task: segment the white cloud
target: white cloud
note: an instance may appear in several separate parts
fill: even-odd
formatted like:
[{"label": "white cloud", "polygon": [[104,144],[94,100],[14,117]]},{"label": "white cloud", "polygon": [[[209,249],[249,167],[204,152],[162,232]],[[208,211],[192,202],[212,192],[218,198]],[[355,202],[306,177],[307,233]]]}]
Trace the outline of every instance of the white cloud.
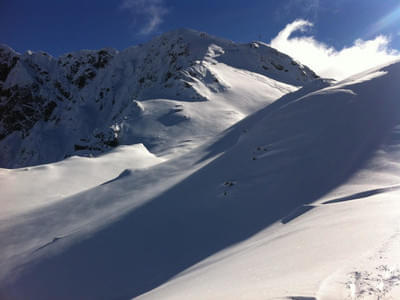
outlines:
[{"label": "white cloud", "polygon": [[145,22],[138,33],[145,35],[149,34],[157,30],[158,26],[163,22],[163,18],[167,13],[168,11],[165,6],[163,0],[123,0],[120,8],[128,10],[132,14],[134,18],[140,17],[144,18]]},{"label": "white cloud", "polygon": [[339,80],[372,67],[392,61],[400,58],[400,52],[390,48],[390,38],[384,35],[380,35],[370,40],[365,40],[359,39],[355,40],[352,46],[338,50],[326,44],[316,40],[313,36],[309,36],[291,37],[292,33],[299,31],[304,32],[314,24],[302,19],[298,19],[286,26],[276,37],[271,40],[270,45],[280,51],[289,55],[303,64],[308,66],[321,76],[333,78]]}]

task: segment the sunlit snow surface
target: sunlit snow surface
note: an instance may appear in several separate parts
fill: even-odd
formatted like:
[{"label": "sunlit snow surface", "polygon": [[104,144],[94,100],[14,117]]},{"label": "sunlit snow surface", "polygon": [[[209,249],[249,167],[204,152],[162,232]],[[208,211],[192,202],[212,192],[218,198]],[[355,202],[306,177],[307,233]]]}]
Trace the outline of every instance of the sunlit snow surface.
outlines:
[{"label": "sunlit snow surface", "polygon": [[0,219],[6,219],[15,213],[20,214],[62,199],[94,187],[116,177],[125,169],[140,169],[152,166],[165,160],[152,155],[142,144],[128,146],[120,146],[115,151],[99,157],[94,158],[74,156],[57,163],[17,169],[0,169],[0,188],[2,192],[2,196],[0,200],[1,211],[0,212]]},{"label": "sunlit snow surface", "polygon": [[14,299],[175,299],[400,299],[400,167],[400,84],[400,63],[394,63],[335,84],[319,80],[249,116],[214,139],[182,155],[177,155],[161,163],[144,150],[139,153],[148,159],[149,165],[135,170],[130,166],[116,179],[63,199],[2,219],[0,226],[0,243],[1,297]]}]

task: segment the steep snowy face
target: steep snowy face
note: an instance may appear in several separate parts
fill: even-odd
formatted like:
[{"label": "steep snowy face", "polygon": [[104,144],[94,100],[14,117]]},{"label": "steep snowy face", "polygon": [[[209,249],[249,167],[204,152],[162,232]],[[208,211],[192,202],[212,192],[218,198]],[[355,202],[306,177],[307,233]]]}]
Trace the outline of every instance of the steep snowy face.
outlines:
[{"label": "steep snowy face", "polygon": [[[177,30],[160,36],[146,44],[133,47],[120,52],[113,49],[83,50],[55,58],[43,52],[18,54],[7,46],[0,46],[0,145],[3,150],[0,155],[0,167],[18,167],[56,161],[75,154],[84,155],[100,154],[120,144],[143,143],[153,151],[164,152],[179,146],[184,139],[213,136],[251,112],[318,77],[311,70],[263,43],[238,44],[191,30]],[[207,117],[222,121],[217,124],[206,121]]]}]

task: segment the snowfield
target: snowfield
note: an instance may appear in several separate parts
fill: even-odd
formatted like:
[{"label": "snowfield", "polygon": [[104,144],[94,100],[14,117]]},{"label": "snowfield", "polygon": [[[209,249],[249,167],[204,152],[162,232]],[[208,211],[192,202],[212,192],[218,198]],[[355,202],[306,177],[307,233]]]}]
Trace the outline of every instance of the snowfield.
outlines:
[{"label": "snowfield", "polygon": [[[152,154],[142,145],[118,147],[115,151],[96,158],[70,158],[60,162],[24,169],[0,170],[1,206],[6,208],[0,215],[0,299],[285,299],[289,300],[366,299],[400,299],[400,100],[400,62],[384,65],[338,82],[317,78],[297,90],[277,82],[249,70],[235,69],[222,61],[208,68],[235,89],[210,95],[221,109],[230,105],[241,114],[235,121],[251,114],[232,126],[213,137],[189,141],[186,150],[160,148],[161,157]],[[208,116],[207,106],[193,106],[185,101],[185,113],[161,120],[165,125],[188,116],[199,122],[220,122]],[[272,85],[279,88],[283,97],[255,112],[239,99],[261,100],[262,86],[269,90]],[[173,101],[154,98],[140,104],[155,117],[165,106],[176,105]],[[260,84],[256,90],[250,87],[256,80]],[[245,99],[252,90],[255,94]],[[255,81],[246,81],[250,75]]]},{"label": "snowfield", "polygon": [[60,201],[64,198],[99,185],[107,181],[111,178],[115,178],[125,169],[135,170],[149,167],[164,161],[164,160],[152,154],[141,144],[137,144],[130,146],[121,146],[112,152],[96,158],[91,158],[74,156],[57,163],[24,168],[20,169],[0,169],[0,183],[2,194],[0,201],[0,205],[2,209],[0,213],[0,219],[11,217],[14,213],[18,214],[47,205],[52,202]]}]

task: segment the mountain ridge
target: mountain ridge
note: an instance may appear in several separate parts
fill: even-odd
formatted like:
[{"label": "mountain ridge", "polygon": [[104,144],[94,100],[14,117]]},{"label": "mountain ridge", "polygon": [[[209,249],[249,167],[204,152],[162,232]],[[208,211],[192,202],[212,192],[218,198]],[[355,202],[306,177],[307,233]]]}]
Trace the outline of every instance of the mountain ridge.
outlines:
[{"label": "mountain ridge", "polygon": [[[260,42],[239,44],[192,30],[180,29],[162,34],[145,44],[134,46],[121,51],[110,48],[98,50],[83,50],[65,54],[55,58],[44,52],[27,52],[19,54],[7,46],[0,46],[0,145],[5,149],[0,155],[0,167],[14,168],[56,161],[72,155],[99,155],[120,144],[142,143],[151,148],[162,148],[157,152],[169,150],[162,146],[167,141],[158,139],[155,130],[142,134],[134,128],[147,127],[146,122],[167,131],[179,123],[191,124],[189,113],[185,113],[182,104],[190,102],[216,102],[219,94],[233,92],[235,100],[227,106],[236,116],[221,126],[220,130],[232,124],[243,116],[269,103],[296,86],[300,86],[317,78],[315,73],[281,53]],[[249,80],[260,81],[270,85],[271,98],[263,103],[260,96],[254,97],[251,91],[234,93],[236,85],[229,84],[229,78],[233,77],[234,72],[244,72]],[[144,102],[160,98],[172,100],[168,106],[164,100],[165,111],[161,115],[148,117]],[[212,136],[215,132],[204,126],[202,136]],[[173,134],[168,132],[168,138],[182,134],[176,129]],[[249,104],[239,102],[240,98],[249,99]],[[222,112],[214,115],[219,118],[223,117]],[[188,135],[182,135],[182,140],[188,139]],[[146,121],[139,121],[145,115]],[[45,144],[50,151],[43,149]]]}]

